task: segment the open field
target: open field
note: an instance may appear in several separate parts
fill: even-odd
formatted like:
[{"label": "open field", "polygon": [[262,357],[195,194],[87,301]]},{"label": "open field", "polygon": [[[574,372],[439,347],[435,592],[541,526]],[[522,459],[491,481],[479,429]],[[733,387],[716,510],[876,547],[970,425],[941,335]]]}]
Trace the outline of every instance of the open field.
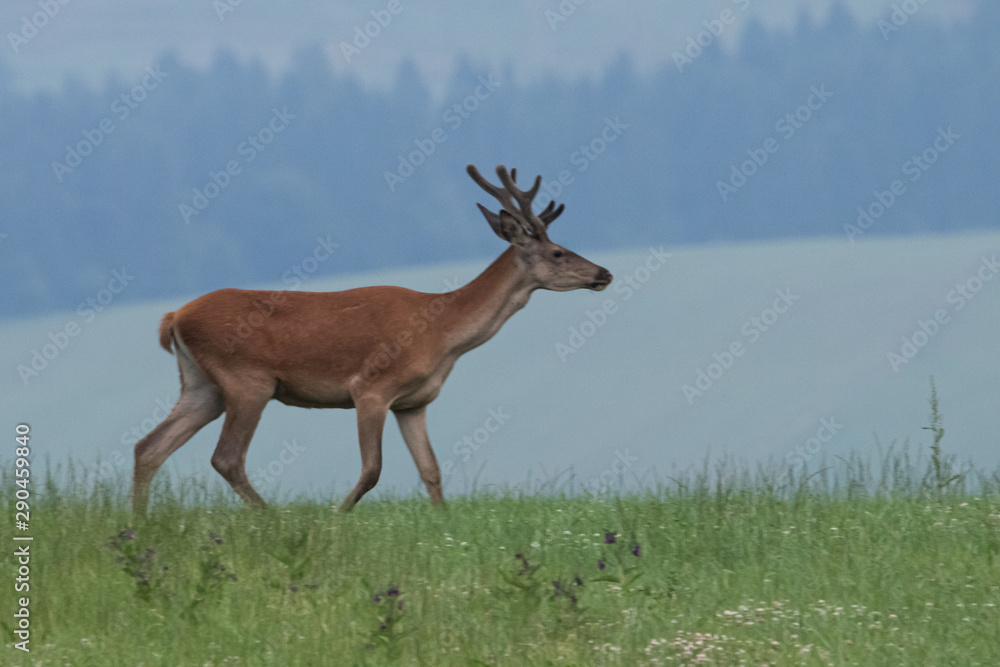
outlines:
[{"label": "open field", "polygon": [[[300,501],[256,513],[201,489],[160,479],[149,519],[136,523],[126,508],[125,482],[70,494],[71,482],[36,486],[32,508],[31,653],[16,652],[10,640],[11,606],[5,594],[3,665],[657,665],[661,664],[882,665],[1000,665],[1000,476],[969,475],[939,489],[916,466],[898,456],[875,473],[858,462],[841,462],[807,481],[730,469],[706,470],[643,495],[621,498],[506,494],[453,498],[446,511],[435,511],[423,497],[363,501],[352,514],[338,514],[328,502]],[[14,516],[10,477],[4,481],[4,516]],[[2,560],[4,586],[15,578],[11,558]]]}]

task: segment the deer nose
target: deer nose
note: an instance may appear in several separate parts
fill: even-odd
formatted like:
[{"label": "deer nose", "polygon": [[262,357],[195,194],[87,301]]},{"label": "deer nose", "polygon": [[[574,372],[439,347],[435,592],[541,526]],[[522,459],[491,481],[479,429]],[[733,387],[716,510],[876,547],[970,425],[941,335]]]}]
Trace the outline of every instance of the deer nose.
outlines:
[{"label": "deer nose", "polygon": [[611,283],[613,278],[612,274],[607,269],[600,267],[595,280],[590,283],[590,288],[597,291],[601,291]]}]

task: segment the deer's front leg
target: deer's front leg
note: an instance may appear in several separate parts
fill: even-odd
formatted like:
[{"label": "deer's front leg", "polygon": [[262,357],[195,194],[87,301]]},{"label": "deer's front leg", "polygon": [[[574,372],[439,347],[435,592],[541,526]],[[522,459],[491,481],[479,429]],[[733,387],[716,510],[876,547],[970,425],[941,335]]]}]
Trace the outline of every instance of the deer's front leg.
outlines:
[{"label": "deer's front leg", "polygon": [[410,410],[404,410],[394,411],[398,423],[405,442],[413,458],[422,480],[426,486],[433,505],[443,507],[444,503],[441,485],[441,476],[438,464],[430,443],[426,428],[426,406]]},{"label": "deer's front leg", "polygon": [[341,511],[350,511],[359,500],[376,485],[380,475],[382,464],[382,436],[384,424],[388,408],[381,400],[356,400],[355,405],[357,413],[359,439],[362,462],[362,472],[358,482],[348,497],[341,505]]}]

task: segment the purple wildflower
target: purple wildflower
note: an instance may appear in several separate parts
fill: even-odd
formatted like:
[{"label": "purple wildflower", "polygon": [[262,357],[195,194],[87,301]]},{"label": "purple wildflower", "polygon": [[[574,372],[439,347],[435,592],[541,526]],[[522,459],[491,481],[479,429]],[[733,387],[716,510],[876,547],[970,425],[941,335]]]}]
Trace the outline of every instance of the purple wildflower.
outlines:
[{"label": "purple wildflower", "polygon": [[604,543],[609,545],[615,543],[615,532],[605,532],[604,537]]},{"label": "purple wildflower", "polygon": [[640,557],[641,548],[640,544],[636,543],[632,548],[631,552],[633,556],[638,557]]}]

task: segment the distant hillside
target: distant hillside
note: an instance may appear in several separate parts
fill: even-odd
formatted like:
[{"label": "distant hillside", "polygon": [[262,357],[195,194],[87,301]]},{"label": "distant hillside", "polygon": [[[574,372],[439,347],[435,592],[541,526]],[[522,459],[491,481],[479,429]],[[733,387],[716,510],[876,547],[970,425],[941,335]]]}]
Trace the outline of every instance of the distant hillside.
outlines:
[{"label": "distant hillside", "polygon": [[[944,450],[988,468],[998,465],[1000,358],[995,352],[1000,320],[1000,279],[994,281],[1000,234],[902,240],[800,241],[739,246],[665,247],[672,255],[661,268],[646,249],[593,255],[615,274],[615,283],[606,292],[538,293],[490,342],[462,358],[429,413],[429,430],[451,494],[470,488],[471,481],[514,485],[572,469],[578,487],[601,488],[601,482],[664,479],[672,470],[728,453],[753,462],[771,459],[816,467],[821,459],[854,451],[876,455],[875,443],[907,439],[925,451],[930,375],[936,378],[946,430]],[[176,361],[157,346],[159,317],[198,294],[130,307],[113,300],[99,312],[90,306],[2,327],[0,397],[11,420],[31,423],[36,466],[75,459],[91,465],[100,453],[108,472],[131,473],[132,443],[163,417],[178,395]],[[353,411],[300,409],[270,404],[249,453],[249,468],[266,494],[336,489],[345,494],[361,469]],[[478,261],[304,283],[304,289],[336,289],[369,284],[398,284],[434,292],[473,278],[487,263]],[[408,491],[420,483],[392,419],[386,426],[385,467],[380,488]],[[171,459],[172,469],[215,482],[209,460],[222,423],[210,425]],[[36,350],[45,366],[22,381],[17,367],[30,367]],[[492,434],[483,428],[491,415],[504,423]]]}]

